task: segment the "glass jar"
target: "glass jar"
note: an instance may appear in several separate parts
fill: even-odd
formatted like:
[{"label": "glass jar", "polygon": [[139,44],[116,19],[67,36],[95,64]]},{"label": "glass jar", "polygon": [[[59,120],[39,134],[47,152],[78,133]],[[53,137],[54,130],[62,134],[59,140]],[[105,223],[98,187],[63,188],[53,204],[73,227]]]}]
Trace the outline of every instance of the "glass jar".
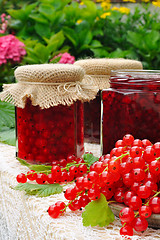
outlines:
[{"label": "glass jar", "polygon": [[33,106],[30,100],[28,99],[24,109],[16,107],[16,124],[17,142],[18,146],[17,151],[17,156],[22,159],[26,160],[32,163],[38,163],[49,164],[55,160],[66,159],[70,155],[74,155],[77,157],[81,157],[84,152],[83,131],[83,104],[79,100],[70,106],[65,105],[60,105],[48,108],[49,109],[42,109],[38,106]]},{"label": "glass jar", "polygon": [[145,139],[149,139],[153,143],[160,141],[160,71],[152,70],[119,70],[111,72],[110,83],[110,88],[102,91],[102,112],[101,129],[102,133],[101,138],[102,150],[102,154],[106,154],[110,152],[113,147],[114,147],[117,140],[122,139],[124,135],[128,133],[132,134],[134,138]]},{"label": "glass jar", "polygon": [[101,99],[100,95],[101,91],[99,91],[95,99],[94,99],[89,102],[85,102],[84,105],[84,141],[87,143],[93,143],[100,144],[100,123],[101,105]]}]

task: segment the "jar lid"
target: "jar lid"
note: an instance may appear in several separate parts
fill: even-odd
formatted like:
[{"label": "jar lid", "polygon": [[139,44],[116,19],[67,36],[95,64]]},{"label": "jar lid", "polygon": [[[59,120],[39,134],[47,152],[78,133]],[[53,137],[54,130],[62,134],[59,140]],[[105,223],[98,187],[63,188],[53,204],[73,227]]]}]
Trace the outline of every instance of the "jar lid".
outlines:
[{"label": "jar lid", "polygon": [[109,81],[111,70],[124,69],[143,69],[142,64],[140,61],[127,59],[119,58],[102,58],[98,59],[89,59],[79,60],[74,63],[74,65],[79,66],[80,66],[84,69],[86,74],[91,76],[93,79],[93,83],[94,85],[99,87],[100,90],[106,88],[107,88],[110,86]]},{"label": "jar lid", "polygon": [[82,67],[69,64],[37,64],[33,65],[20,66],[14,71],[15,77],[18,82],[13,84],[3,84],[3,93],[0,93],[0,100],[5,101],[12,103],[17,107],[24,108],[27,98],[30,98],[33,106],[40,106],[42,109],[47,108],[61,104],[64,105],[70,105],[74,102],[78,100],[83,101],[89,101],[95,98],[98,88],[93,85],[91,76],[86,75]]}]

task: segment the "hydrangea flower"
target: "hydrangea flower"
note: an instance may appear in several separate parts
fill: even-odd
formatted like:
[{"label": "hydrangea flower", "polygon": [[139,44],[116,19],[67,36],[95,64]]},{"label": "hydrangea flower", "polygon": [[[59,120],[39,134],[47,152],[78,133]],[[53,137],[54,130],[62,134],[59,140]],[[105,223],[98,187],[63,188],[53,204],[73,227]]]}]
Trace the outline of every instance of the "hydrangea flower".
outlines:
[{"label": "hydrangea flower", "polygon": [[20,41],[13,35],[10,34],[5,36],[0,37],[0,65],[5,64],[10,61],[10,62],[14,63],[15,62],[20,62],[22,58],[26,53],[26,50],[24,48],[25,44]]},{"label": "hydrangea flower", "polygon": [[70,55],[70,54],[66,52],[67,53],[61,53],[56,56],[52,59],[51,58],[51,62],[52,60],[57,58],[60,57],[61,57],[59,61],[59,63],[68,64],[66,63],[71,64],[73,64],[75,61],[75,57]]}]

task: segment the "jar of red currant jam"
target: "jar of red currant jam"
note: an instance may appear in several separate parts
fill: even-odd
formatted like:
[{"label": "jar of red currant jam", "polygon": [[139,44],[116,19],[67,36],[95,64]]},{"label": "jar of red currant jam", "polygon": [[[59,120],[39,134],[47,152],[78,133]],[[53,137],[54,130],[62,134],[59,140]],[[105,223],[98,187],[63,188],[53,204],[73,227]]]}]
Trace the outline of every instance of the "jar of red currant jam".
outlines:
[{"label": "jar of red currant jam", "polygon": [[135,68],[136,69],[142,69],[142,64],[138,61],[119,58],[120,59],[112,59],[103,58],[99,59],[91,59],[79,60],[75,62],[75,65],[79,65],[80,66],[85,70],[86,74],[91,76],[93,80],[93,84],[94,86],[98,86],[99,90],[95,99],[94,99],[89,102],[85,102],[84,105],[84,141],[85,143],[89,143],[100,144],[100,130],[101,108],[101,90],[109,88],[110,84],[109,83],[109,79],[111,70],[122,69],[127,69],[125,68],[131,69]]},{"label": "jar of red currant jam", "polygon": [[82,79],[84,78],[84,70],[79,66],[74,66],[70,64],[44,64],[40,65],[31,65],[18,67],[15,71],[15,77],[19,83],[4,86],[4,90],[1,95],[1,99],[14,103],[16,107],[17,151],[17,156],[22,159],[26,160],[33,163],[38,163],[49,164],[55,160],[65,159],[70,155],[74,155],[77,157],[81,157],[84,152],[83,102],[91,100],[96,96],[97,88],[89,87],[89,79],[87,84],[82,83]]},{"label": "jar of red currant jam", "polygon": [[114,146],[117,140],[122,138],[125,134],[130,133],[136,138],[141,139],[148,139],[152,142],[160,142],[160,71],[152,70],[122,70],[120,71],[112,71],[110,79],[110,88],[102,90],[102,153],[105,154],[109,153]]}]

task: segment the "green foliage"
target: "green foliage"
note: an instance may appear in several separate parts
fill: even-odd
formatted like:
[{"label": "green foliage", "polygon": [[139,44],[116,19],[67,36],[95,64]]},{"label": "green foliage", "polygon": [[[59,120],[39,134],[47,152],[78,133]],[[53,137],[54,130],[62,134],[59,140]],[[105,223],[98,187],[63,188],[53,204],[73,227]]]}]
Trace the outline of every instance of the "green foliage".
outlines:
[{"label": "green foliage", "polygon": [[0,101],[0,141],[6,143],[10,145],[15,145],[16,141],[15,134],[15,113],[14,106],[11,104],[3,102]]},{"label": "green foliage", "polygon": [[63,190],[62,186],[58,184],[42,184],[44,185],[38,184],[31,184],[27,182],[25,183],[20,183],[13,189],[17,190],[24,191],[28,194],[31,195],[36,195],[38,197],[45,197],[56,194],[61,193]]},{"label": "green foliage", "polygon": [[0,130],[5,127],[14,128],[15,124],[15,113],[14,106],[12,104],[8,103],[7,103],[0,101]]},{"label": "green foliage", "polygon": [[[12,16],[10,28],[15,31],[16,35],[23,40],[26,46],[27,54],[22,63],[23,64],[46,63],[51,61],[49,60],[59,52],[69,51],[77,59],[87,57],[112,57],[110,58],[120,57],[141,60],[146,68],[151,69],[159,69],[160,64],[159,47],[158,49],[160,38],[159,34],[160,28],[158,14],[153,8],[152,12],[149,8],[150,4],[136,5],[135,9],[129,14],[125,15],[118,11],[114,10],[107,10],[112,14],[104,19],[100,17],[106,11],[102,9],[100,5],[90,0],[83,0],[84,4],[80,5],[77,1],[65,0],[49,0],[29,1],[30,4],[21,1],[15,5],[15,1],[11,0],[10,6],[14,5],[14,8],[9,8],[9,5],[6,5],[6,11]],[[31,48],[31,41],[35,42]]]},{"label": "green foliage", "polygon": [[30,169],[36,171],[38,173],[42,173],[40,172],[46,173],[44,172],[48,173],[48,171],[50,171],[52,167],[52,166],[43,165],[31,164],[30,164],[26,161],[22,159],[18,158],[17,159],[22,165],[26,166]]},{"label": "green foliage", "polygon": [[88,154],[84,154],[83,157],[84,161],[90,166],[95,162],[99,160],[99,158],[94,156],[93,154],[87,153]]},{"label": "green foliage", "polygon": [[101,196],[98,200],[92,201],[85,207],[85,211],[82,213],[83,223],[84,226],[97,226],[99,225],[101,227],[107,226],[114,221],[114,215],[109,206],[104,195],[102,193]]},{"label": "green foliage", "polygon": [[14,146],[16,145],[16,138],[15,129],[13,128],[9,129],[11,128],[3,128],[5,129],[1,129],[0,134],[0,142],[6,143],[6,144]]}]

